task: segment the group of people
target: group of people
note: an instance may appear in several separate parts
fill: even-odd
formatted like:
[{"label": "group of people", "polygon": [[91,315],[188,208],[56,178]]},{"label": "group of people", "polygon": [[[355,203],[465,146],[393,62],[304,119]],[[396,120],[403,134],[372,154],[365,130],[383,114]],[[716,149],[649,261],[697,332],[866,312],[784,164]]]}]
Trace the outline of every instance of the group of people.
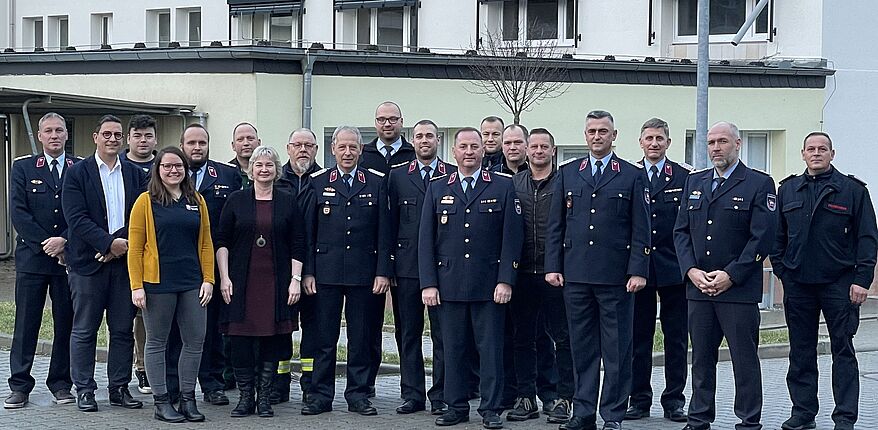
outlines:
[{"label": "group of people", "polygon": [[[233,131],[231,164],[209,160],[209,131],[201,124],[187,125],[177,145],[156,149],[156,122],[145,114],[132,117],[126,134],[118,117],[103,116],[94,130],[95,154],[83,160],[65,152],[66,128],[62,116],[49,112],[38,123],[43,153],[22,157],[13,164],[10,210],[18,236],[16,251],[16,321],[6,408],[24,407],[36,382],[30,375],[46,291],[52,299],[55,339],[47,384],[57,403],[76,403],[82,411],[96,411],[94,365],[97,332],[105,312],[109,331],[108,388],[111,406],[142,408],[128,390],[133,366],[141,393],[153,393],[155,418],[166,422],[203,421],[194,395],[197,382],[208,404],[229,404],[225,391],[237,387],[240,397],[230,416],[273,416],[272,404],[290,400],[292,333],[301,328],[300,359],[303,416],[332,411],[338,344],[343,312],[347,334],[346,399],[349,412],[374,416],[375,381],[381,360],[385,296],[391,294],[401,373],[399,415],[429,410],[440,427],[469,421],[470,399],[481,398],[478,409],[484,428],[503,428],[503,420],[524,421],[541,416],[567,430],[596,429],[598,413],[605,429],[621,429],[623,421],[649,417],[652,405],[651,371],[658,298],[665,353],[665,388],[659,400],[665,417],[692,430],[708,429],[715,416],[716,367],[721,340],[727,339],[735,374],[737,429],[761,429],[762,387],[758,355],[759,311],[766,258],[782,282],[791,347],[788,382],[793,408],[784,430],[814,429],[818,409],[816,343],[821,311],[832,339],[835,429],[852,429],[857,418],[858,369],[852,340],[874,271],[878,247],[875,214],[865,183],[834,168],[831,136],[820,131],[807,135],[803,144],[804,173],[785,178],[776,192],[772,178],[740,161],[741,137],[735,124],[720,121],[709,130],[706,144],[712,168],[696,171],[665,156],[671,142],[668,124],[657,117],[644,122],[638,139],[644,158],[631,164],[614,154],[617,132],[610,112],[589,111],[583,129],[589,155],[557,163],[554,136],[544,128],[530,129],[493,116],[453,134],[452,162],[439,159],[440,128],[428,118],[413,124],[410,143],[402,134],[403,116],[398,104],[384,101],[375,110],[376,139],[366,143],[357,127],[336,127],[329,144],[337,165],[323,169],[316,163],[317,137],[310,129],[292,131],[286,149],[290,161],[283,165],[276,150],[261,144],[255,125],[241,122]],[[426,313],[433,345],[432,385],[427,390],[422,342]],[[686,407],[687,351],[692,340],[692,397]]]}]

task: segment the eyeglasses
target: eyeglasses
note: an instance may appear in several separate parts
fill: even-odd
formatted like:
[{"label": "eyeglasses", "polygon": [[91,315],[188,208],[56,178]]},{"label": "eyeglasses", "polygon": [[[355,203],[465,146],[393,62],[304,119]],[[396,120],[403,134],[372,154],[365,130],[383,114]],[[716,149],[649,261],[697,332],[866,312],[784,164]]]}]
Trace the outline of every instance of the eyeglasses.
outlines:
[{"label": "eyeglasses", "polygon": [[305,148],[310,150],[316,147],[316,144],[312,143],[291,142],[290,141],[289,145],[296,149],[300,149]]},{"label": "eyeglasses", "polygon": [[117,132],[105,131],[99,134],[105,139],[108,140],[112,138],[114,138],[117,140],[121,140],[124,136],[122,132]]},{"label": "eyeglasses", "polygon": [[179,171],[183,171],[184,167],[185,166],[181,163],[160,163],[159,165],[164,171],[169,172],[174,170]]},{"label": "eyeglasses", "polygon": [[379,117],[377,118],[376,119],[376,123],[384,125],[382,124],[388,123],[392,125],[397,123],[398,122],[403,118],[399,117]]}]

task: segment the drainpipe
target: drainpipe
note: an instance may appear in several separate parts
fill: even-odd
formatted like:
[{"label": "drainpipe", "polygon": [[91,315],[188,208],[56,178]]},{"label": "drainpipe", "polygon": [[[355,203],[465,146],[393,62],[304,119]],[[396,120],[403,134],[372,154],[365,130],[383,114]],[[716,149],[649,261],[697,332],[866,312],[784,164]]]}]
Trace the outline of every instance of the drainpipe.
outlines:
[{"label": "drainpipe", "polygon": [[30,120],[28,109],[29,104],[35,102],[39,102],[44,100],[41,98],[30,98],[23,103],[22,108],[22,113],[24,122],[27,132],[33,155],[38,154],[38,150],[35,142],[34,135],[32,127]]},{"label": "drainpipe", "polygon": [[314,65],[317,60],[317,56],[310,54],[310,49],[306,49],[305,56],[302,60],[303,78],[302,109],[302,127],[305,128],[311,129],[312,105],[312,83],[313,69]]},{"label": "drainpipe", "polygon": [[741,41],[746,33],[763,10],[766,6],[768,4],[768,0],[760,0],[751,12],[731,42],[732,46],[737,46]]}]

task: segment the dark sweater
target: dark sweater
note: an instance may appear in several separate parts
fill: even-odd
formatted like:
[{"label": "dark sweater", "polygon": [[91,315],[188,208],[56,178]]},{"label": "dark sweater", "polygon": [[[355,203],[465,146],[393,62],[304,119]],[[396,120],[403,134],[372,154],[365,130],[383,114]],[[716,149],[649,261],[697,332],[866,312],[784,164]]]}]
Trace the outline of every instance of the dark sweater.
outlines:
[{"label": "dark sweater", "polygon": [[157,284],[144,282],[144,288],[147,293],[175,293],[200,288],[203,279],[200,266],[198,241],[200,229],[200,216],[198,204],[190,204],[182,199],[166,207],[152,201],[152,207],[159,258],[159,271],[162,275],[161,282]]}]

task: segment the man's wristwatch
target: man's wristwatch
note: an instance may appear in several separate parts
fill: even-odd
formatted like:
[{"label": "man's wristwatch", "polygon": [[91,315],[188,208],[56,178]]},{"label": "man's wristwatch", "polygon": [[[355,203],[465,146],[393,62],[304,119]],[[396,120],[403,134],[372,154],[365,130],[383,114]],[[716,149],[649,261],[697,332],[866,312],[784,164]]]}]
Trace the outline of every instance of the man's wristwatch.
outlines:
[{"label": "man's wristwatch", "polygon": [[301,275],[296,274],[292,276],[293,279],[300,282],[302,281],[302,279]]}]

